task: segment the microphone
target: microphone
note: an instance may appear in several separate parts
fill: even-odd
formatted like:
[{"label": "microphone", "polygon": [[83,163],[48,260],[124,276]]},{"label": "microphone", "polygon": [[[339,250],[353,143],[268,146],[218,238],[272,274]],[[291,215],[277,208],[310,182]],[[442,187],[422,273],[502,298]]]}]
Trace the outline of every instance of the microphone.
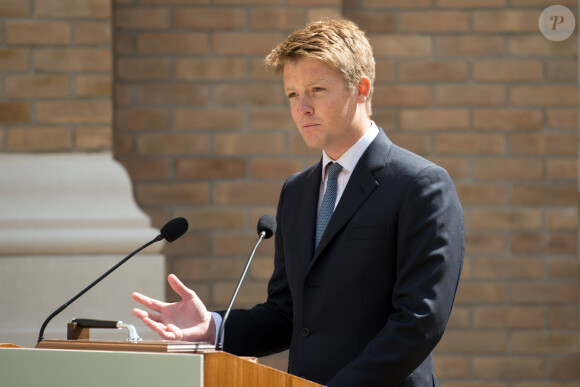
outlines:
[{"label": "microphone", "polygon": [[259,239],[250,255],[243,272],[222,320],[219,331],[216,343],[215,350],[220,351],[222,350],[222,339],[226,321],[232,309],[233,304],[241,287],[254,255],[258,247],[262,240],[272,237],[276,230],[277,225],[274,217],[270,214],[261,215],[257,225],[257,231],[259,235]]},{"label": "microphone", "polygon": [[52,313],[43,323],[40,330],[37,342],[38,343],[44,340],[43,334],[46,327],[52,319],[89,290],[137,253],[154,243],[164,239],[170,242],[172,242],[182,236],[188,230],[188,223],[186,219],[181,216],[170,221],[163,226],[160,231],[160,234],[150,241],[131,253],[101,276]]}]

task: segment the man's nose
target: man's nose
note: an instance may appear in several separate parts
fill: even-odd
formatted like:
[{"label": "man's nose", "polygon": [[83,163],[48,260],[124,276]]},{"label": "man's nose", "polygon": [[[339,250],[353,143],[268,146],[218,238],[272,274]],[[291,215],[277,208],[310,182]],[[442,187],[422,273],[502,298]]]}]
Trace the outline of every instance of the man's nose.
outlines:
[{"label": "man's nose", "polygon": [[301,97],[298,104],[297,108],[299,113],[302,114],[310,114],[313,112],[313,108],[310,99],[305,97]]}]

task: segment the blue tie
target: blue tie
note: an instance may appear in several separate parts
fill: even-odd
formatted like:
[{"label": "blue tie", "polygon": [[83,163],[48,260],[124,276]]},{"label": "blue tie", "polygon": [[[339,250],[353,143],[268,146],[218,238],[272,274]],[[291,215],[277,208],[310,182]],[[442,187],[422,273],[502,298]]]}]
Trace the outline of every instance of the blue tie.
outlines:
[{"label": "blue tie", "polygon": [[323,199],[317,218],[315,241],[315,249],[316,249],[324,233],[328,223],[330,220],[334,211],[337,191],[337,178],[343,167],[337,163],[330,163],[328,166],[328,177],[326,190]]}]

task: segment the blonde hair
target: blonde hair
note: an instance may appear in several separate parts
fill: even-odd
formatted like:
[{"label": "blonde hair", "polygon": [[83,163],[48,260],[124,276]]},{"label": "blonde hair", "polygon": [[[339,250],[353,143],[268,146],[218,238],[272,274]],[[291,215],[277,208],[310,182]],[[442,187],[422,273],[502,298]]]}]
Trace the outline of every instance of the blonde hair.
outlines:
[{"label": "blonde hair", "polygon": [[274,67],[277,73],[282,72],[286,63],[296,61],[303,58],[314,58],[322,61],[342,75],[347,88],[352,89],[356,87],[361,78],[365,76],[369,78],[371,85],[371,89],[365,104],[367,115],[371,117],[371,101],[375,76],[375,62],[371,46],[363,31],[353,22],[345,19],[329,19],[311,23],[304,28],[294,32],[282,43],[277,46],[265,59],[265,64],[270,67]]}]

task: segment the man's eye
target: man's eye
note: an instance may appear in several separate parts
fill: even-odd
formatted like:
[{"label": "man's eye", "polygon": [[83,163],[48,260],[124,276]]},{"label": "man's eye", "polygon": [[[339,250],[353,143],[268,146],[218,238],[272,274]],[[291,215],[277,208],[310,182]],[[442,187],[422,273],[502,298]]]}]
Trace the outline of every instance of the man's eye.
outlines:
[{"label": "man's eye", "polygon": [[292,92],[291,94],[290,92],[287,96],[287,98],[290,98],[288,99],[295,97],[296,95],[296,93]]},{"label": "man's eye", "polygon": [[315,92],[323,91],[324,89],[321,87],[314,87],[313,90]]}]

